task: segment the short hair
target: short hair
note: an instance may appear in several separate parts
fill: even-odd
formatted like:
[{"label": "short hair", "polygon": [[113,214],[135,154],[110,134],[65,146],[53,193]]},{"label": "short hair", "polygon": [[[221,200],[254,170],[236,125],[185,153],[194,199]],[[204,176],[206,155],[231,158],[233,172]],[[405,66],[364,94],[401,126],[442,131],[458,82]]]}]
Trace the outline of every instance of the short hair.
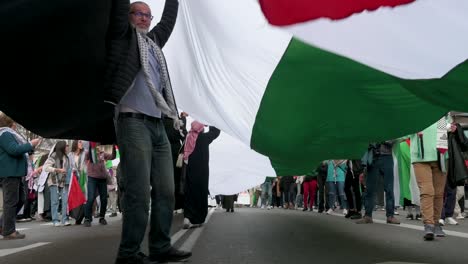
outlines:
[{"label": "short hair", "polygon": [[11,126],[15,123],[9,116],[8,117],[5,113],[1,112],[0,113],[0,127],[13,127]]},{"label": "short hair", "polygon": [[146,3],[142,1],[136,1],[130,4],[130,11],[132,11],[134,6],[138,4],[143,4],[149,7],[150,6]]}]

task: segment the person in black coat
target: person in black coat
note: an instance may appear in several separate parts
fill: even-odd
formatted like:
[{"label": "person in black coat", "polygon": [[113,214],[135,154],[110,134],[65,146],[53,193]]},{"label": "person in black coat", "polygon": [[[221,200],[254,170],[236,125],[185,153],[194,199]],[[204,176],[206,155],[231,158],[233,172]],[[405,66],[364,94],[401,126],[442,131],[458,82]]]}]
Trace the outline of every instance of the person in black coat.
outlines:
[{"label": "person in black coat", "polygon": [[163,120],[167,136],[171,146],[172,157],[174,173],[174,189],[175,203],[174,210],[182,209],[184,201],[183,198],[183,191],[181,181],[182,169],[176,166],[178,156],[182,149],[184,140],[187,135],[186,124],[186,117],[189,115],[185,112],[181,112],[180,119],[183,123],[180,130],[173,127],[174,120],[165,116]]},{"label": "person in black coat", "polygon": [[209,146],[220,134],[220,130],[215,127],[210,126],[208,132],[203,133],[204,125],[196,121],[191,124],[191,129],[187,137],[184,149],[184,162],[186,164],[186,174],[184,190],[184,228],[196,227],[204,223],[208,212],[208,207],[207,200],[209,192],[208,188],[209,180]]}]

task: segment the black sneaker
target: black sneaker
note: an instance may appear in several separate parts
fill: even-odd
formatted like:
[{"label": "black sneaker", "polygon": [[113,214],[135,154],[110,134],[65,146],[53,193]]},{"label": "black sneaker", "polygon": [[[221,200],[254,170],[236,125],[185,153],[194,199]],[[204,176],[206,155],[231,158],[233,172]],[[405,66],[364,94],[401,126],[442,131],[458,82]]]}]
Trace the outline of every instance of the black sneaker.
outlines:
[{"label": "black sneaker", "polygon": [[91,221],[87,220],[84,221],[84,226],[87,227],[91,227]]},{"label": "black sneaker", "polygon": [[304,207],[302,211],[307,211],[309,209],[306,207]]},{"label": "black sneaker", "polygon": [[429,241],[435,240],[434,239],[434,225],[430,224],[425,224],[424,227],[424,240]]},{"label": "black sneaker", "polygon": [[348,211],[346,215],[345,214],[345,218],[349,218],[356,212],[354,211]]},{"label": "black sneaker", "polygon": [[415,219],[419,221],[422,220],[422,215],[420,214],[416,214],[416,215]]},{"label": "black sneaker", "polygon": [[115,264],[155,264],[158,262],[151,261],[146,255],[141,252],[139,252],[136,256],[126,257],[117,257]]},{"label": "black sneaker", "polygon": [[355,220],[360,219],[362,218],[362,214],[358,212],[354,212],[350,217],[350,219]]},{"label": "black sneaker", "polygon": [[100,224],[103,225],[107,225],[107,220],[106,222],[105,218],[100,218],[99,221]]},{"label": "black sneaker", "polygon": [[413,214],[408,214],[406,217],[406,219],[410,220],[414,220],[414,218]]},{"label": "black sneaker", "polygon": [[169,262],[179,262],[187,259],[191,257],[192,253],[187,251],[179,250],[173,247],[172,246],[169,250],[164,253],[156,255],[151,256],[151,254],[149,259],[152,261],[156,261],[160,263]]}]

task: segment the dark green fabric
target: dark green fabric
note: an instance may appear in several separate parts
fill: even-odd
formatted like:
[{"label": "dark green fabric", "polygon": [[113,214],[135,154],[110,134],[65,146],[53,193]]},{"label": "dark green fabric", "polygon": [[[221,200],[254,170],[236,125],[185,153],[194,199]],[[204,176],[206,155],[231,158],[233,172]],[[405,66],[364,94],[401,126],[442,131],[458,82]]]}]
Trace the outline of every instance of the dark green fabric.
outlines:
[{"label": "dark green fabric", "polygon": [[410,147],[406,141],[398,143],[395,147],[395,155],[397,160],[399,177],[400,189],[400,195],[399,200],[401,205],[405,204],[404,203],[404,199],[411,201],[412,199],[410,184],[411,184],[410,177],[411,179],[411,162]]},{"label": "dark green fabric", "polygon": [[457,110],[468,112],[468,62],[460,65],[440,80],[402,80],[349,59],[315,48],[298,40],[293,39],[276,70],[271,78],[257,114],[251,140],[251,148],[269,157],[278,175],[299,175],[309,172],[321,161],[327,159],[358,159],[363,156],[369,142],[378,142],[399,137],[419,131],[432,124],[450,110]]}]

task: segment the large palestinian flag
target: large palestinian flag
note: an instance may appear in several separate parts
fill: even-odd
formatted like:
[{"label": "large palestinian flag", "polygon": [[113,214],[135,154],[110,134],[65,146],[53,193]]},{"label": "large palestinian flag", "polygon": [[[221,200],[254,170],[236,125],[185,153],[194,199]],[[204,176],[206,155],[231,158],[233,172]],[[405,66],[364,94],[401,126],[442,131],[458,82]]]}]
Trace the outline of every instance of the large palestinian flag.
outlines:
[{"label": "large palestinian flag", "polygon": [[[468,111],[466,100],[468,96],[468,15],[468,2],[464,0],[368,1],[296,0],[261,1],[253,0],[181,0],[177,25],[165,49],[178,106],[200,121],[216,126],[255,150],[269,157],[278,173],[283,175],[307,172],[320,160],[331,158],[352,158],[361,156],[368,142],[392,138],[418,131],[437,121],[448,110]],[[0,45],[4,79],[14,81],[15,85],[3,85],[0,108],[25,127],[45,137],[64,138],[79,138],[92,141],[113,139],[112,110],[102,103],[102,86],[106,52],[106,36],[113,0],[93,1],[89,0],[49,1],[47,5],[31,0],[0,4],[0,20],[5,25],[0,31],[5,38]],[[162,10],[164,1],[150,1],[156,21],[160,20],[156,13]],[[81,106],[76,111],[60,111],[68,102]],[[50,100],[55,94],[62,97],[58,102]]]},{"label": "large palestinian flag", "polygon": [[[468,32],[468,2],[460,0],[391,1],[351,1],[357,5],[345,4],[341,8],[339,1],[263,1],[243,0],[202,0],[198,1],[182,1],[178,23],[165,51],[168,59],[178,105],[197,119],[216,126],[249,145],[255,150],[269,157],[279,174],[303,173],[314,167],[316,162],[330,158],[357,158],[363,154],[369,142],[394,138],[417,131],[435,122],[450,109],[468,110],[468,63],[468,35],[460,32]],[[277,24],[296,24],[286,27],[273,27],[266,22],[262,9],[269,19]],[[322,19],[306,21],[310,18],[328,17],[338,19],[363,10],[375,10],[358,13],[341,20]],[[323,10],[325,14],[306,14],[312,10]],[[162,9],[156,6],[153,10]]]}]

